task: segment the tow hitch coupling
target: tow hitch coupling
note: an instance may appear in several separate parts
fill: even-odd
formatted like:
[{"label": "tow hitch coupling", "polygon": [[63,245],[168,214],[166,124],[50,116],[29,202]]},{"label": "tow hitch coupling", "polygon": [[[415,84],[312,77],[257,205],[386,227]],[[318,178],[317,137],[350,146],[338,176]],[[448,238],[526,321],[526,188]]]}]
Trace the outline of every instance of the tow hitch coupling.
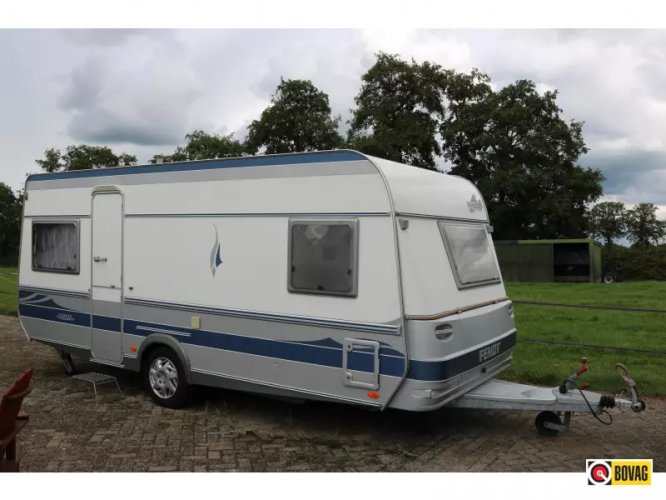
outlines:
[{"label": "tow hitch coupling", "polygon": [[[621,363],[616,363],[616,369],[618,373],[624,381],[631,394],[631,399],[630,408],[635,412],[640,412],[646,410],[646,403],[641,399],[635,382],[631,376],[628,369]],[[616,398],[615,403],[623,402],[620,398]]]}]

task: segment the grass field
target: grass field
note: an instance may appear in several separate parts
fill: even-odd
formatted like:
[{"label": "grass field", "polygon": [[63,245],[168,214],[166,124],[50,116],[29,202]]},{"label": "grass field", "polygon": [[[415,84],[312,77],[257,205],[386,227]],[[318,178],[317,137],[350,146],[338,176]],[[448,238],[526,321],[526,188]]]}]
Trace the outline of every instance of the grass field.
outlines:
[{"label": "grass field", "polygon": [[638,282],[623,282],[607,285],[596,283],[507,283],[506,287],[510,298],[514,300],[525,300],[572,304],[620,306],[640,308],[659,309],[666,309],[666,282],[660,281],[642,281]]},{"label": "grass field", "polygon": [[7,315],[17,315],[17,268],[6,268],[0,267],[0,314]]},{"label": "grass field", "polygon": [[[582,376],[581,382],[587,382],[592,390],[616,392],[623,386],[615,371],[615,363],[623,363],[629,368],[642,393],[649,395],[666,395],[666,356],[605,350],[597,348],[531,344],[525,341],[530,339],[666,352],[666,314],[585,309],[515,304],[518,341],[511,370],[503,374],[502,378],[548,385],[557,385],[578,367],[581,356],[587,356],[591,370]],[[619,306],[656,309],[666,309],[666,282],[626,282],[609,285],[595,284],[533,283],[507,283],[508,296],[514,300],[530,300],[556,303]]]},{"label": "grass field", "polygon": [[[501,376],[505,379],[544,385],[558,385],[579,366],[580,358],[585,355],[589,361],[590,371],[581,377],[581,382],[587,382],[592,390],[616,392],[623,386],[615,371],[615,363],[621,362],[629,368],[643,394],[650,395],[666,395],[666,356],[641,353],[614,352],[597,348],[534,344],[525,342],[530,339],[666,352],[666,314],[583,309],[515,304],[518,339],[512,368]],[[529,300],[558,303],[621,306],[657,309],[666,309],[666,282],[626,282],[609,285],[595,284],[524,283],[507,283],[508,296],[514,300]],[[0,268],[0,314],[13,315],[17,313],[16,268]]]}]

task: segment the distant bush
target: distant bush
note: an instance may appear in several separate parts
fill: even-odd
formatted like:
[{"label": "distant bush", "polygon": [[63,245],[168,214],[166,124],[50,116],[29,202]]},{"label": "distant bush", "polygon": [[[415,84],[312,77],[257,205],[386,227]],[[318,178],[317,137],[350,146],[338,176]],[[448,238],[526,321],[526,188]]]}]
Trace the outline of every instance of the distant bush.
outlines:
[{"label": "distant bush", "polygon": [[17,267],[18,265],[18,257],[17,253],[12,255],[1,255],[0,258],[0,267]]},{"label": "distant bush", "polygon": [[604,253],[605,271],[610,271],[615,273],[620,280],[666,280],[666,245],[661,245],[657,246],[635,247],[630,248],[618,246],[614,246],[610,248],[604,248]]}]

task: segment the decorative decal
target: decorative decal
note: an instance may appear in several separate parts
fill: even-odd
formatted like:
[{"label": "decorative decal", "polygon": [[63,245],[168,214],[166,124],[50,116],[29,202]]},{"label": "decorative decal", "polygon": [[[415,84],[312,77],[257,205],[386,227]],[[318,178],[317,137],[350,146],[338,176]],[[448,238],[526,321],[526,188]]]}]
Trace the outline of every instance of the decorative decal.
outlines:
[{"label": "decorative decal", "polygon": [[213,247],[211,252],[210,259],[210,267],[213,277],[215,276],[217,269],[223,262],[220,255],[221,245],[219,239],[217,227],[213,225],[215,232],[215,239]]},{"label": "decorative decal", "polygon": [[470,212],[473,213],[477,211],[482,211],[484,207],[482,200],[475,198],[477,197],[473,194],[471,198],[467,203]]}]

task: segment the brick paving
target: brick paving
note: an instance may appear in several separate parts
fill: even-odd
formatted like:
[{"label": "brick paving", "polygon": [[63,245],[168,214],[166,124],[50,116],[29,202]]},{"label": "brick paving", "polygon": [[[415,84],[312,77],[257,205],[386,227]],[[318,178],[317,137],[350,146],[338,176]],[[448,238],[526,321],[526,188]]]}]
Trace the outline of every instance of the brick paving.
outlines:
[{"label": "brick paving", "polygon": [[524,471],[584,471],[585,458],[653,458],[656,471],[666,471],[666,398],[647,398],[648,410],[641,414],[614,412],[615,424],[603,427],[590,416],[574,416],[572,430],[553,438],[537,436],[533,424],[534,412],[484,411],[445,409],[429,413],[371,412],[349,406],[315,402],[299,404],[231,391],[198,387],[194,405],[184,410],[171,410],[155,406],[143,390],[138,375],[90,363],[79,363],[80,369],[116,375],[123,392],[122,398],[113,385],[100,386],[97,404],[89,384],[67,378],[55,350],[42,344],[26,341],[16,318],[0,316],[0,389],[4,390],[23,369],[35,367],[34,389],[24,402],[24,410],[31,415],[29,423],[20,436],[21,467],[26,471]]}]

